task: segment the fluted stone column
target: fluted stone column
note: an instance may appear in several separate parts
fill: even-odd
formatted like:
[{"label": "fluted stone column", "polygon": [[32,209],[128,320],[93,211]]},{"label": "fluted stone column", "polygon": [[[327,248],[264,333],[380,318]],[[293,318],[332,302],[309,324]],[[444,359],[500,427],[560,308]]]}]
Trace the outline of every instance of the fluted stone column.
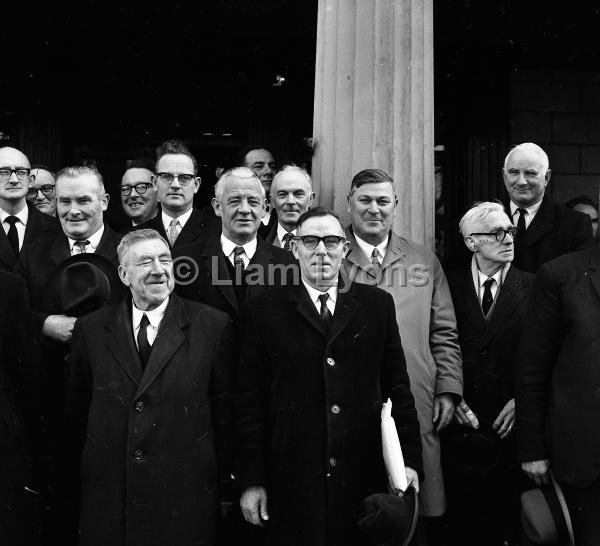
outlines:
[{"label": "fluted stone column", "polygon": [[395,230],[433,249],[434,226],[433,9],[433,0],[319,0],[313,133],[314,154],[312,169],[314,184],[321,205],[333,208],[348,222],[346,197],[352,176],[363,168],[379,167],[392,175],[399,200],[398,214],[395,220]]}]

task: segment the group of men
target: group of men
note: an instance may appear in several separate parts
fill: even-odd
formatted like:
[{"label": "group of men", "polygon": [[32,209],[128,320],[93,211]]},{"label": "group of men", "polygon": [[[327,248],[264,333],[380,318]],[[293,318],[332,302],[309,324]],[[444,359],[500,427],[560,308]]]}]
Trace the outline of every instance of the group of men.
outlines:
[{"label": "group of men", "polygon": [[[120,184],[122,206],[132,226],[118,234],[103,219],[109,203],[100,171],[92,167],[67,167],[54,174],[45,167],[33,169],[24,153],[0,147],[0,261],[5,313],[0,316],[0,355],[3,371],[2,419],[11,419],[19,431],[8,428],[2,443],[10,447],[0,472],[9,482],[0,513],[0,527],[15,544],[109,544],[172,545],[250,543],[305,545],[369,544],[372,539],[357,529],[365,498],[389,489],[381,448],[380,410],[389,397],[403,452],[408,485],[418,492],[420,521],[413,543],[445,543],[445,511],[474,530],[451,524],[449,531],[456,543],[477,544],[487,531],[486,544],[517,542],[487,510],[478,521],[462,519],[460,487],[445,491],[445,474],[456,472],[442,454],[460,434],[486,420],[509,459],[521,461],[525,474],[537,483],[548,481],[550,468],[572,502],[578,544],[593,544],[599,533],[593,514],[599,503],[598,366],[600,283],[596,276],[600,260],[588,217],[554,203],[545,192],[551,175],[546,154],[536,144],[521,144],[507,154],[503,171],[509,201],[476,205],[461,221],[461,233],[473,257],[465,272],[447,277],[434,253],[391,230],[398,203],[392,177],[378,169],[363,169],[349,183],[348,207],[351,223],[344,229],[335,213],[314,205],[310,174],[293,164],[276,171],[272,154],[261,146],[243,149],[238,165],[220,174],[211,210],[195,208],[193,199],[201,184],[195,157],[177,140],[159,146],[155,166],[132,164]],[[514,502],[517,485],[498,498]],[[40,514],[32,516],[27,504],[37,504]]]}]

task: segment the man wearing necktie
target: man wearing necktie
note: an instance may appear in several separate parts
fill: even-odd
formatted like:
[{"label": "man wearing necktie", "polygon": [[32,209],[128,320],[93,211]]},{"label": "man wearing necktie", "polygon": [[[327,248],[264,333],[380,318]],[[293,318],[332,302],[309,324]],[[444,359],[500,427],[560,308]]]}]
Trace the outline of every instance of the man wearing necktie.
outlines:
[{"label": "man wearing necktie", "polygon": [[219,499],[217,488],[219,481],[231,473],[229,462],[229,403],[233,342],[231,321],[226,314],[203,304],[182,299],[174,294],[173,264],[168,243],[155,231],[143,229],[128,233],[118,246],[120,279],[130,289],[131,297],[79,319],[73,332],[71,369],[67,400],[71,446],[74,464],[81,456],[81,486],[80,546],[135,543],[150,546],[188,546],[192,544],[214,545]]},{"label": "man wearing necktie", "polygon": [[44,214],[38,211],[34,205],[28,203],[26,198],[31,184],[35,183],[28,158],[19,150],[9,147],[1,147],[0,152],[0,223],[2,227],[0,231],[0,270],[13,271],[19,256],[23,249],[35,243],[52,239],[58,231],[58,223]]},{"label": "man wearing necktie", "polygon": [[542,264],[566,253],[590,247],[595,243],[590,219],[584,214],[553,202],[546,190],[551,174],[548,157],[542,148],[533,143],[523,143],[514,147],[506,156],[503,169],[503,177],[509,198],[507,212],[518,230],[515,240],[515,253],[514,264],[522,270],[535,273]]},{"label": "man wearing necktie", "polygon": [[450,544],[472,545],[487,544],[493,545],[512,544],[518,539],[518,499],[520,472],[517,465],[513,430],[515,419],[514,377],[518,344],[524,329],[524,321],[534,276],[513,267],[514,241],[519,234],[499,202],[483,202],[472,207],[462,218],[459,225],[467,249],[472,252],[472,257],[467,267],[449,273],[448,278],[456,315],[463,363],[464,397],[455,410],[454,422],[442,435],[442,447],[443,459],[452,461],[453,437],[476,430],[492,439],[502,455],[501,464],[480,483],[476,485],[449,464],[444,468],[449,501],[447,538]]},{"label": "man wearing necktie", "polygon": [[294,165],[284,166],[275,176],[271,188],[271,203],[277,213],[277,222],[265,237],[266,242],[291,251],[291,241],[296,233],[296,225],[300,216],[309,209],[314,197],[310,177],[306,171]]},{"label": "man wearing necktie", "polygon": [[240,503],[245,519],[254,525],[266,527],[268,544],[298,546],[352,546],[367,543],[356,526],[356,513],[363,500],[372,492],[387,492],[387,480],[381,449],[380,414],[383,401],[390,397],[393,404],[393,413],[404,455],[408,482],[418,490],[421,467],[421,450],[418,423],[391,296],[374,287],[344,282],[339,274],[342,261],[348,250],[348,243],[337,215],[325,209],[315,208],[300,217],[291,250],[300,263],[301,279],[299,284],[278,287],[247,301],[245,316],[236,417],[236,473],[242,492]]}]

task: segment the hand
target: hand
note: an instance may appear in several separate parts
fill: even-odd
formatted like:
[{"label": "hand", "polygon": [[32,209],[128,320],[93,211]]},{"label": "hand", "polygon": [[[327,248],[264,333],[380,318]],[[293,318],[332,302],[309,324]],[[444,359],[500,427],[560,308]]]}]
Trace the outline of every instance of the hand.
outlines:
[{"label": "hand", "polygon": [[405,467],[407,479],[408,487],[412,485],[417,493],[419,492],[419,477],[417,472],[413,469],[409,467]]},{"label": "hand", "polygon": [[479,428],[479,423],[478,419],[476,415],[469,407],[463,399],[455,409],[453,419],[459,424],[472,427],[472,428],[477,429]]},{"label": "hand", "polygon": [[505,438],[511,433],[515,420],[515,399],[513,398],[508,401],[497,417],[492,426],[502,440]]},{"label": "hand", "polygon": [[525,474],[539,486],[549,483],[549,473],[550,465],[549,460],[539,460],[537,461],[524,462],[520,464]]},{"label": "hand", "polygon": [[251,486],[244,490],[240,499],[240,506],[245,519],[248,522],[258,526],[264,526],[263,522],[268,520],[269,516],[267,510],[267,493],[265,488],[261,486]]},{"label": "hand", "polygon": [[434,400],[433,417],[432,421],[437,424],[436,431],[438,433],[450,423],[454,412],[455,404],[452,395],[448,394],[438,394]]},{"label": "hand", "polygon": [[70,341],[74,325],[77,319],[75,317],[71,317],[64,315],[50,315],[45,319],[43,326],[43,333],[47,336],[59,342],[66,343]]}]

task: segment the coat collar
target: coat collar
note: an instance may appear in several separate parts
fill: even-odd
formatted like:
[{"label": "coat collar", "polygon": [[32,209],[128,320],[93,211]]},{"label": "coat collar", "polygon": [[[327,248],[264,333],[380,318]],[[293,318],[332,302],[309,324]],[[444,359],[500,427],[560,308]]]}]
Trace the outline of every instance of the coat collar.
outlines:
[{"label": "coat collar", "polygon": [[[346,236],[350,244],[349,252],[345,259],[354,266],[364,270],[366,274],[375,279],[378,275],[374,268],[370,260],[359,247],[351,226],[346,229]],[[381,269],[384,270],[392,265],[396,262],[404,259],[407,255],[401,238],[392,231],[390,231],[389,240],[385,256],[381,265]]]},{"label": "coat collar", "polygon": [[555,210],[553,201],[547,193],[543,198],[542,203],[530,225],[525,231],[521,238],[516,241],[515,250],[515,255],[520,255],[529,247],[547,233],[552,230],[554,223]]},{"label": "coat collar", "polygon": [[[114,264],[118,264],[117,252],[116,249],[119,242],[119,236],[105,224],[105,228],[95,253],[102,256],[110,261]],[[68,240],[63,231],[54,241],[50,247],[48,254],[51,261],[58,267],[60,264],[71,256]]]}]

